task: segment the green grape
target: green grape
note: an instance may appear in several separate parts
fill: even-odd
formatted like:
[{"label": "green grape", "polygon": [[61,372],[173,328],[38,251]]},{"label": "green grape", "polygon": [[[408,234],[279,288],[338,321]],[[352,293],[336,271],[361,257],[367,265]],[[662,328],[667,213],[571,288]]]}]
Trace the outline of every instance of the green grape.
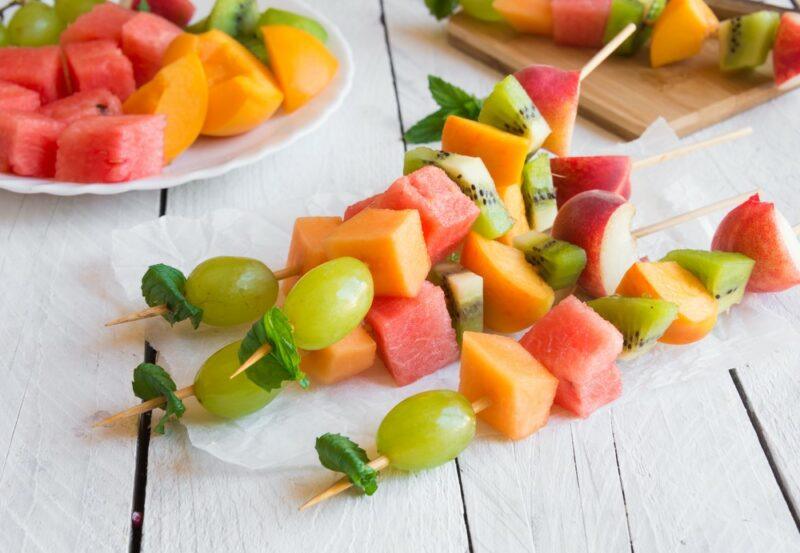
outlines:
[{"label": "green grape", "polygon": [[22,46],[39,46],[58,43],[59,37],[64,25],[53,8],[39,1],[34,1],[24,5],[17,10],[9,22],[8,30],[10,42],[15,45]]},{"label": "green grape", "polygon": [[243,377],[230,379],[230,375],[239,367],[238,351],[242,341],[238,341],[228,345],[219,350],[208,358],[198,371],[194,383],[194,390],[196,398],[204,408],[213,414],[223,418],[232,419],[245,416],[261,409],[273,400],[281,389],[276,389],[268,392],[255,384],[248,378]]},{"label": "green grape", "polygon": [[453,459],[468,446],[474,437],[476,426],[475,414],[469,401],[460,393],[448,390],[434,390],[412,396],[399,403],[384,417],[377,434],[377,447],[379,452],[389,458],[393,467],[409,471],[416,471],[435,467]]},{"label": "green grape", "polygon": [[189,302],[203,309],[203,323],[214,326],[231,326],[254,321],[263,315],[277,301],[278,285],[274,275],[268,267],[259,261],[251,258],[222,256],[208,259],[197,266],[187,278],[186,287],[186,296]]},{"label": "green grape", "polygon": [[106,0],[55,0],[55,10],[61,20],[68,24],[76,20],[79,16],[89,12],[96,5],[105,1]]},{"label": "green grape", "polygon": [[283,309],[294,329],[295,342],[300,349],[315,350],[322,349],[337,342],[346,336],[360,324],[371,306],[374,293],[372,277],[366,265],[362,262],[351,257],[342,257],[324,263],[311,270],[298,280],[286,298]]},{"label": "green grape", "polygon": [[460,5],[467,14],[474,18],[485,21],[493,22],[502,20],[502,16],[492,7],[493,0],[459,0]]},{"label": "green grape", "polygon": [[0,23],[0,47],[2,47],[10,45],[10,40],[8,32],[6,27]]}]

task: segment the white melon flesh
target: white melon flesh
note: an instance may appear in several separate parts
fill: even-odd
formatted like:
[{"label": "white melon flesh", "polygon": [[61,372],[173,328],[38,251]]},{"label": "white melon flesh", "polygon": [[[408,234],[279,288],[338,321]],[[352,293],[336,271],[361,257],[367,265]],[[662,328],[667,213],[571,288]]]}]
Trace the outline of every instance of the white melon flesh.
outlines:
[{"label": "white melon flesh", "polygon": [[631,224],[636,208],[630,203],[624,203],[610,217],[605,228],[601,245],[600,260],[601,279],[607,296],[614,293],[626,272],[637,260],[636,240],[631,231]]}]

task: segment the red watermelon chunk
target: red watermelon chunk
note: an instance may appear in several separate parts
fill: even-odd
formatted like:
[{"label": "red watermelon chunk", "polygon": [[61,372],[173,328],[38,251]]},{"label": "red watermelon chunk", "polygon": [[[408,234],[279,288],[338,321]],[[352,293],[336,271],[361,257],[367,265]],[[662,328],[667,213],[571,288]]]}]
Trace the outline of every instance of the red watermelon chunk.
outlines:
[{"label": "red watermelon chunk", "polygon": [[459,356],[459,350],[456,338],[447,309],[444,293],[441,289],[426,281],[423,285],[419,294],[413,298],[376,297],[366,319],[374,332],[381,359],[398,385],[404,386],[438,370],[457,360]]},{"label": "red watermelon chunk", "polygon": [[140,86],[152,79],[162,66],[162,60],[164,53],[174,38],[183,33],[181,29],[163,17],[149,13],[141,12],[123,24],[121,43],[123,52],[130,60],[133,67],[136,83]]},{"label": "red watermelon chunk", "polygon": [[623,337],[615,327],[572,295],[558,304],[523,336],[520,343],[559,380],[555,403],[584,418],[600,407],[618,398],[622,390],[620,373],[615,361],[623,348]]},{"label": "red watermelon chunk", "polygon": [[41,102],[39,94],[35,91],[16,84],[4,81],[0,81],[0,113],[11,111],[22,111],[26,112],[35,111],[40,107]]},{"label": "red watermelon chunk", "polygon": [[[181,27],[187,26],[191,20],[195,12],[195,5],[189,0],[148,0],[148,5],[151,12],[161,16]],[[132,6],[133,9],[137,9],[141,0],[135,0]]]},{"label": "red watermelon chunk", "polygon": [[93,116],[80,119],[70,124],[61,134],[58,140],[58,152],[56,164],[56,178],[63,181],[80,182],[120,182],[143,178],[160,173],[163,165],[163,145],[166,120],[163,115],[120,115],[116,116]]},{"label": "red watermelon chunk", "polygon": [[123,101],[135,90],[136,86],[131,62],[111,40],[96,40],[85,42],[67,44],[64,49],[71,84],[74,91],[84,91],[102,88],[108,89]]},{"label": "red watermelon chunk", "polygon": [[52,177],[55,171],[57,144],[57,140],[64,127],[64,123],[37,113],[27,112],[1,112],[0,117],[0,172],[11,172],[22,176],[45,177]]},{"label": "red watermelon chunk", "polygon": [[66,123],[70,123],[81,118],[96,115],[118,115],[122,114],[121,102],[117,96],[107,89],[102,88],[90,90],[76,93],[41,107],[39,113],[62,121]]},{"label": "red watermelon chunk", "polygon": [[106,2],[97,5],[90,11],[80,16],[60,34],[60,44],[63,45],[71,43],[98,40],[110,40],[121,45],[121,36],[122,26],[130,19],[135,16],[137,12],[122,7],[114,3]]},{"label": "red watermelon chunk", "polygon": [[572,197],[587,190],[603,190],[621,195],[626,199],[630,199],[631,189],[630,175],[631,171],[631,159],[626,156],[589,156],[585,157],[571,157],[551,158],[551,169],[557,196],[557,204],[559,208]]},{"label": "red watermelon chunk", "polygon": [[42,103],[50,102],[66,95],[68,90],[67,84],[61,58],[60,48],[56,46],[48,46],[44,47],[10,47],[0,48],[0,80],[10,82],[38,92]]},{"label": "red watermelon chunk", "polygon": [[344,215],[343,220],[347,220],[353,217],[368,207],[371,207],[377,200],[382,194],[377,194],[355,203],[346,208]]},{"label": "red watermelon chunk", "polygon": [[790,88],[797,84],[797,79],[800,74],[800,14],[786,12],[781,16],[773,51],[773,59],[776,85],[782,88]]},{"label": "red watermelon chunk", "polygon": [[552,0],[553,38],[555,43],[560,45],[584,47],[602,47],[606,25],[611,9],[611,0]]}]

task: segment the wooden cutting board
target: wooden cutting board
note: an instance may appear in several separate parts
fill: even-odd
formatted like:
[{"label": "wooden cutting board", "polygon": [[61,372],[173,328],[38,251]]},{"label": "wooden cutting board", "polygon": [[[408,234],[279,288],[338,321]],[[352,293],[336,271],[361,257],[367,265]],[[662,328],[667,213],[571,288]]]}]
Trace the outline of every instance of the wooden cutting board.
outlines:
[{"label": "wooden cutting board", "polygon": [[[633,58],[612,56],[583,81],[580,103],[580,114],[626,139],[636,138],[658,117],[664,117],[679,136],[685,136],[721,121],[785,93],[774,86],[770,68],[744,75],[724,75],[718,68],[718,44],[716,40],[707,40],[701,54],[687,61],[656,69],[650,68],[647,48]],[[566,69],[580,69],[593,54],[594,50],[556,46],[548,37],[518,34],[505,25],[480,22],[460,12],[451,18],[447,27],[448,39],[456,47],[508,74],[533,63],[554,65]]]}]

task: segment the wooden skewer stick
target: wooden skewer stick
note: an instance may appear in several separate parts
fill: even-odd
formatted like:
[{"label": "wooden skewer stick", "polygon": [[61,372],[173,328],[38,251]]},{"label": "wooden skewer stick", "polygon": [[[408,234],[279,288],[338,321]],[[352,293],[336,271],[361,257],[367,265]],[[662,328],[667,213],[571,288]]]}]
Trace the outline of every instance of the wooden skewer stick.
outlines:
[{"label": "wooden skewer stick", "polygon": [[636,31],[637,27],[635,23],[630,23],[625,27],[619,33],[590,59],[583,67],[580,72],[580,81],[582,81],[598,67],[602,63],[629,37]]},{"label": "wooden skewer stick", "polygon": [[719,210],[739,205],[751,196],[760,192],[760,190],[756,190],[725,199],[683,214],[675,216],[659,222],[643,227],[632,232],[632,235],[636,238],[640,238],[672,227],[691,220],[701,217]]},{"label": "wooden skewer stick", "polygon": [[715,137],[708,140],[685,146],[666,152],[633,162],[632,169],[635,170],[646,168],[676,158],[681,157],[689,153],[733,140],[750,135],[754,131],[750,126],[742,129]]},{"label": "wooden skewer stick", "polygon": [[251,355],[228,379],[232,379],[239,375],[270,353],[272,349],[270,344],[264,344],[256,350]]},{"label": "wooden skewer stick", "polygon": [[[127,323],[163,315],[168,313],[169,309],[167,305],[158,305],[133,313],[121,317],[105,323],[106,327]],[[272,273],[278,281],[299,275],[302,269],[300,266],[290,266]]]},{"label": "wooden skewer stick", "polygon": [[[154,409],[166,403],[166,397],[160,397],[149,400],[123,411],[109,417],[92,425],[94,427],[111,425],[119,420],[145,413]],[[194,387],[191,385],[180,389],[175,392],[176,396],[181,399],[185,399],[194,395]]]},{"label": "wooden skewer stick", "polygon": [[[348,489],[354,484],[346,477],[339,480],[329,488],[305,502],[298,510],[302,511],[334,496],[339,494]],[[368,465],[377,471],[379,471],[389,466],[390,461],[387,457],[382,455],[369,462]],[[491,405],[491,401],[488,397],[483,397],[472,403],[472,407],[475,414],[479,413]]]}]

